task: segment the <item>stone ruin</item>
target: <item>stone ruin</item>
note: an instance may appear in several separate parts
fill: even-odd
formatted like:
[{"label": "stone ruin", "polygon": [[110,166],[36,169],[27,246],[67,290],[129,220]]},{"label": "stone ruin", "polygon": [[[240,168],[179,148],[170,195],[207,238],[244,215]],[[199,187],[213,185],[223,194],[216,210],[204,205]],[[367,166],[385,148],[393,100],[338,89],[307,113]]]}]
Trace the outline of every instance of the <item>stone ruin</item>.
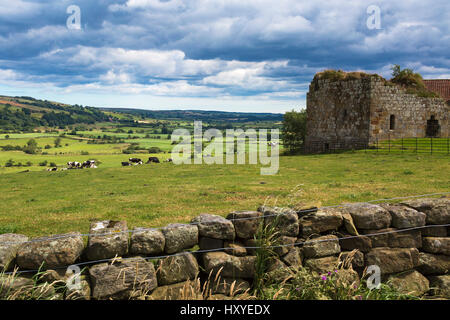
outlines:
[{"label": "stone ruin", "polygon": [[[385,203],[381,204],[355,203],[336,208],[324,208],[309,212],[273,207],[261,207],[256,211],[239,211],[231,213],[225,218],[217,215],[203,214],[193,219],[191,224],[172,224],[160,229],[136,228],[128,231],[125,221],[101,221],[92,223],[86,245],[80,232],[28,240],[27,236],[16,234],[0,234],[0,270],[37,270],[43,265],[46,272],[41,282],[66,281],[73,274],[67,271],[68,266],[78,264],[82,270],[79,286],[76,290],[68,287],[63,293],[54,292],[54,297],[61,299],[128,299],[136,297],[136,293],[145,292],[148,299],[160,300],[173,299],[231,299],[230,289],[234,286],[234,292],[241,293],[250,288],[255,277],[257,241],[256,236],[261,225],[275,227],[278,246],[274,248],[275,254],[265,271],[266,275],[276,281],[282,281],[287,275],[302,266],[321,275],[336,269],[346,272],[351,281],[359,282],[365,268],[372,265],[379,266],[383,282],[388,279],[401,292],[450,299],[450,198],[422,198],[391,204]],[[14,292],[25,286],[33,286],[32,273],[20,273],[12,283],[5,274],[0,276],[0,298],[5,298],[5,291]],[[190,285],[197,285],[200,289],[208,279],[209,285],[206,295],[186,288]]]},{"label": "stone ruin", "polygon": [[421,97],[412,93],[408,93],[406,89],[396,85],[388,85],[385,79],[377,75],[367,75],[358,79],[335,80],[331,79],[315,79],[311,82],[307,96],[307,130],[305,142],[305,152],[309,153],[326,152],[330,150],[361,149],[382,140],[407,138],[440,137],[450,137],[450,104],[442,98]]}]

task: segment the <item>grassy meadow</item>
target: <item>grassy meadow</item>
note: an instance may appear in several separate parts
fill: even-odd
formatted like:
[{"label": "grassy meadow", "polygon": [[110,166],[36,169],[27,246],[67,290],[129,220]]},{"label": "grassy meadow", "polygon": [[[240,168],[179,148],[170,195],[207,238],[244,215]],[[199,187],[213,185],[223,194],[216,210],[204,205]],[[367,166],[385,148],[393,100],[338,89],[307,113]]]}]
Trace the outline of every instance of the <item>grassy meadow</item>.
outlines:
[{"label": "grassy meadow", "polygon": [[[45,157],[60,164],[74,159],[74,155],[28,155],[18,151],[0,152],[1,173],[0,178],[0,232],[15,232],[35,236],[62,233],[72,231],[88,232],[90,221],[108,219],[127,220],[129,227],[156,227],[176,222],[189,222],[191,218],[201,213],[208,213],[225,215],[234,210],[255,210],[260,204],[305,206],[316,205],[330,205],[367,200],[450,191],[450,161],[447,155],[380,154],[356,152],[322,155],[281,156],[279,174],[271,176],[260,176],[260,165],[177,165],[166,163],[127,167],[121,167],[120,163],[132,155],[118,153],[97,154],[93,151],[89,156],[76,156],[75,160],[95,158],[102,162],[98,169],[73,170],[53,172],[46,172],[45,168],[33,165],[30,172],[22,172],[25,168],[4,168],[3,162],[14,154],[17,161],[22,157],[36,163]],[[142,158],[150,155],[137,154]],[[93,145],[104,148],[108,145]],[[169,157],[169,153],[158,155]]]}]

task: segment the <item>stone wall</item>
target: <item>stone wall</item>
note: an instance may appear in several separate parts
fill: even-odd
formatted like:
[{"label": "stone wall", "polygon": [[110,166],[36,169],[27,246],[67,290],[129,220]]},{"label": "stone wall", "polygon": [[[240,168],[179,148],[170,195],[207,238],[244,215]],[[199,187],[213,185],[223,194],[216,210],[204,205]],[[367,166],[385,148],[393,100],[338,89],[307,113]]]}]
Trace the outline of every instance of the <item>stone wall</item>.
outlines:
[{"label": "stone wall", "polygon": [[[302,266],[321,274],[338,269],[346,271],[351,278],[357,282],[368,265],[379,265],[383,281],[389,278],[399,291],[441,296],[450,298],[450,227],[439,225],[450,224],[450,198],[430,199],[411,200],[395,204],[352,204],[337,208],[326,208],[308,212],[272,207],[261,207],[256,211],[240,211],[229,214],[226,218],[209,214],[203,214],[193,219],[190,224],[172,224],[160,229],[149,229],[137,228],[128,231],[126,222],[102,221],[92,223],[86,245],[80,232],[28,240],[26,236],[15,234],[0,234],[0,269],[10,270],[15,267],[22,271],[39,269],[43,263],[46,273],[40,282],[66,281],[71,274],[66,267],[75,264],[84,269],[78,289],[69,288],[66,292],[55,295],[62,299],[123,299],[136,298],[147,292],[150,299],[203,299],[206,295],[198,295],[206,281],[209,286],[205,292],[208,299],[227,299],[231,288],[236,292],[241,292],[251,287],[255,275],[257,242],[256,235],[261,226],[272,226],[277,235],[274,250],[276,254],[267,267],[266,274],[273,279],[283,280],[286,274]],[[4,288],[9,288],[11,292],[32,284],[30,278],[34,273],[21,273],[12,284],[6,281],[6,274],[0,277],[1,287],[0,296],[5,293]],[[196,285],[200,290],[189,290]]]},{"label": "stone wall", "polygon": [[[427,124],[434,119],[439,128],[437,137],[450,137],[450,106],[439,98],[425,98],[412,94],[408,94],[406,89],[393,85],[387,85],[385,80],[379,77],[368,77],[359,79],[334,81],[329,79],[316,80],[311,83],[307,97],[307,131],[305,145],[305,152],[322,152],[333,149],[358,149],[366,147],[377,140],[418,137],[427,137]],[[391,116],[395,117],[395,127],[391,130]]]}]

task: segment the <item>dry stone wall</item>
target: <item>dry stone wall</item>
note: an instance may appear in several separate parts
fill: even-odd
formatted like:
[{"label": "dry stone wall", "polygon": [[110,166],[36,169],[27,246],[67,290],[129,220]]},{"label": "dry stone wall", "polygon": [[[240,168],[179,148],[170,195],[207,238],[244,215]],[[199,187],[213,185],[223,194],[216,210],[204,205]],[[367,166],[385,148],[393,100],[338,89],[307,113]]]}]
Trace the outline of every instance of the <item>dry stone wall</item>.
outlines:
[{"label": "dry stone wall", "polygon": [[[86,246],[81,233],[75,233],[30,239],[23,235],[11,234],[0,235],[0,269],[7,271],[17,267],[21,271],[43,268],[46,272],[41,281],[71,283],[68,279],[73,274],[69,265],[77,265],[83,269],[78,288],[67,285],[67,289],[57,297],[64,299],[127,299],[141,297],[145,292],[149,299],[229,299],[230,291],[242,292],[250,288],[255,277],[258,245],[257,236],[262,227],[276,235],[272,248],[276,255],[269,260],[265,274],[274,281],[282,281],[290,273],[301,267],[323,274],[340,268],[353,281],[359,281],[364,269],[374,264],[380,268],[382,280],[389,280],[398,290],[419,295],[435,295],[450,299],[450,228],[450,198],[429,198],[411,200],[394,204],[352,204],[337,208],[324,208],[308,212],[282,208],[261,206],[257,211],[238,211],[231,213],[225,218],[217,215],[203,214],[193,219],[191,224],[172,224],[160,229],[128,228],[125,221],[99,221],[91,224],[89,237]],[[30,278],[34,273],[21,273],[13,282],[5,283],[6,275],[1,276],[2,288],[8,287],[11,292],[32,284]]]}]

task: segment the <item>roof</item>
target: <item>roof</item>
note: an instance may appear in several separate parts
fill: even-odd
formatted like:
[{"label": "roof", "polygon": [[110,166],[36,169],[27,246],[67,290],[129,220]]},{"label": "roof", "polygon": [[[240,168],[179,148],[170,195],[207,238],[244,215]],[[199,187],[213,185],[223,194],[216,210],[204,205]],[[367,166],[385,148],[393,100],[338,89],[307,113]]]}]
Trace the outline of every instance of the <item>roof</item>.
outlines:
[{"label": "roof", "polygon": [[450,99],[450,79],[432,79],[428,80],[423,80],[425,85],[427,89],[431,91],[439,94],[444,100],[449,101]]}]

